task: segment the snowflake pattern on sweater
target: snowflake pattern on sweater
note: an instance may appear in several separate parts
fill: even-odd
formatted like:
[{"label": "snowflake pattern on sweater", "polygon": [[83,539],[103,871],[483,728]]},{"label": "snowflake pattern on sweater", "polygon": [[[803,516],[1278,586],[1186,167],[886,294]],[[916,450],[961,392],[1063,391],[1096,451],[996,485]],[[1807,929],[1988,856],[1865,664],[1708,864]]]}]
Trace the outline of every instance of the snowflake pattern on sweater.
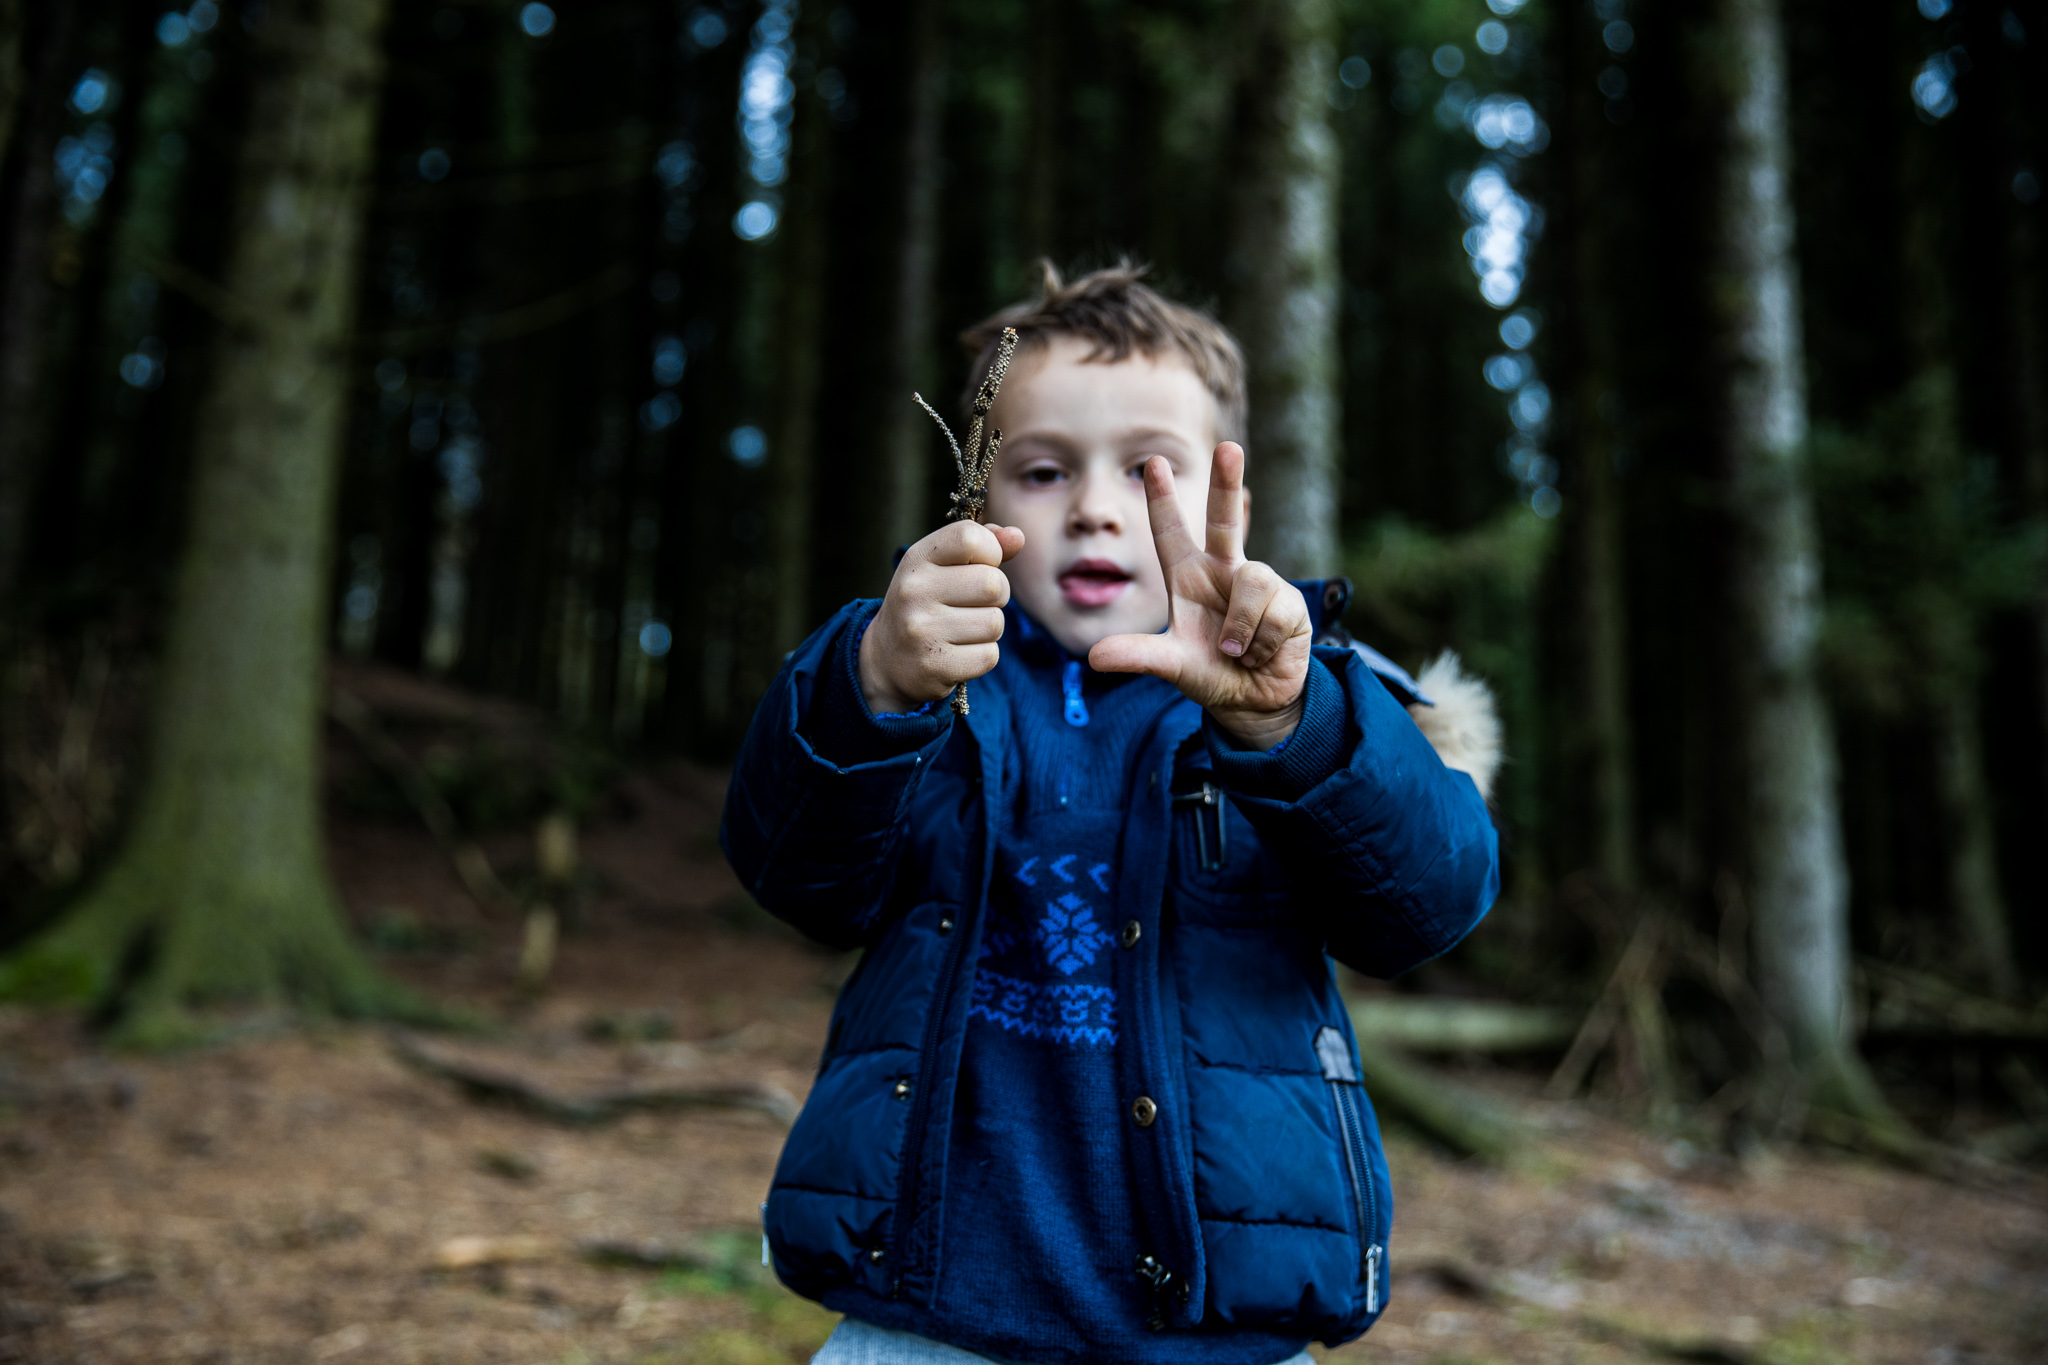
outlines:
[{"label": "snowflake pattern on sweater", "polygon": [[[999,853],[998,886],[1008,893],[991,897],[991,920],[984,934],[970,1015],[1016,1036],[1069,1046],[1113,1047],[1115,1040],[1115,992],[1109,981],[1107,950],[1116,942],[1107,925],[1113,864],[1096,849],[1029,855],[1006,839]],[[1082,844],[1101,842],[1096,830],[1079,831]]]}]

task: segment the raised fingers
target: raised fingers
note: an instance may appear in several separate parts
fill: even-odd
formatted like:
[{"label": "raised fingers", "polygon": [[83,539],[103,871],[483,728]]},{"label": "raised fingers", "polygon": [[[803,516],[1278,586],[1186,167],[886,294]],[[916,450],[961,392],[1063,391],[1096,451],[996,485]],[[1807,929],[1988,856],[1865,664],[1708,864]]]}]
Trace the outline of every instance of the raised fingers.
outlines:
[{"label": "raised fingers", "polygon": [[1162,568],[1169,569],[1196,551],[1196,546],[1186,525],[1176,494],[1171,466],[1164,457],[1154,456],[1144,465],[1144,479],[1148,501],[1148,514],[1156,551]]},{"label": "raised fingers", "polygon": [[1222,442],[1213,452],[1207,503],[1205,540],[1207,553],[1234,565],[1243,560],[1248,509],[1248,499],[1243,486],[1244,451],[1236,442]]}]

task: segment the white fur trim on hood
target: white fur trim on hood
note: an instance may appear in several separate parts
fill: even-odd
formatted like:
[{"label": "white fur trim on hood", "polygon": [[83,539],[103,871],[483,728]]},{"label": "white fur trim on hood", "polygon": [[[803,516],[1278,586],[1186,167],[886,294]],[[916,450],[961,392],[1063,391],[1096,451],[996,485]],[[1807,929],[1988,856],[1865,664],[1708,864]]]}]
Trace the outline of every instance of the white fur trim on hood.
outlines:
[{"label": "white fur trim on hood", "polygon": [[1417,679],[1420,692],[1434,701],[1434,706],[1417,703],[1406,708],[1445,766],[1471,776],[1482,797],[1490,799],[1493,782],[1502,758],[1502,732],[1492,691],[1483,681],[1464,671],[1457,653],[1446,650],[1426,666]]}]

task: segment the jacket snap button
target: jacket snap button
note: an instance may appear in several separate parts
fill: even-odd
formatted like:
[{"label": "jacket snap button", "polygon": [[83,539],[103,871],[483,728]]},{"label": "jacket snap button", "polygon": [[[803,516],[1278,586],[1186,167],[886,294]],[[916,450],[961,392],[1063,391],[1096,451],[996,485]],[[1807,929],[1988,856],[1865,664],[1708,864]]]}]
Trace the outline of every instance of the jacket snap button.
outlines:
[{"label": "jacket snap button", "polygon": [[878,1247],[870,1250],[868,1254],[869,1260],[875,1264],[880,1264],[884,1262],[886,1258],[886,1251],[882,1248]]},{"label": "jacket snap button", "polygon": [[1142,1128],[1149,1128],[1155,1121],[1158,1111],[1157,1105],[1151,1098],[1142,1096],[1133,1101],[1131,1112],[1136,1123]]},{"label": "jacket snap button", "polygon": [[894,1097],[899,1100],[907,1100],[912,1092],[911,1082],[906,1078],[900,1078],[894,1083],[893,1092]]},{"label": "jacket snap button", "polygon": [[1133,919],[1126,922],[1121,931],[1119,938],[1122,947],[1126,949],[1132,949],[1140,939],[1142,931],[1139,921]]},{"label": "jacket snap button", "polygon": [[951,933],[954,927],[954,922],[951,917],[941,918],[938,928],[941,935],[947,935]]}]

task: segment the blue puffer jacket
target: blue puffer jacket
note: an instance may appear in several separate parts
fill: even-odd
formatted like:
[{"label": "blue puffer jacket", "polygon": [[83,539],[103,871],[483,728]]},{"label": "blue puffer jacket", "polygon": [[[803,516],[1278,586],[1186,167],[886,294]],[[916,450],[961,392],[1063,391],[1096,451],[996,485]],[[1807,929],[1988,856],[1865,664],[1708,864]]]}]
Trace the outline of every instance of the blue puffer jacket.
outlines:
[{"label": "blue puffer jacket", "polygon": [[[1125,813],[1118,906],[1137,907],[1137,932],[1116,955],[1117,1072],[1130,1104],[1132,1179],[1164,1325],[1253,1327],[1337,1343],[1362,1333],[1385,1306],[1392,1190],[1330,955],[1376,977],[1394,976],[1451,947],[1483,916],[1498,890],[1496,834],[1472,779],[1445,767],[1403,707],[1413,683],[1368,651],[1318,645],[1316,654],[1340,682],[1356,739],[1344,766],[1295,801],[1231,788],[1193,702],[1172,704],[1139,747],[1144,797]],[[799,728],[840,633],[876,605],[854,602],[794,652],[761,703],[732,776],[721,836],[729,860],[761,904],[811,937],[867,951],[837,1003],[818,1077],[782,1155],[766,1206],[766,1231],[779,1278],[816,1300],[852,1289],[929,1306],[936,1291],[950,1120],[988,890],[1009,736],[1002,668],[972,685],[972,713],[917,751],[842,768],[815,751]],[[1342,593],[1303,584],[1311,609],[1341,605]]]}]

